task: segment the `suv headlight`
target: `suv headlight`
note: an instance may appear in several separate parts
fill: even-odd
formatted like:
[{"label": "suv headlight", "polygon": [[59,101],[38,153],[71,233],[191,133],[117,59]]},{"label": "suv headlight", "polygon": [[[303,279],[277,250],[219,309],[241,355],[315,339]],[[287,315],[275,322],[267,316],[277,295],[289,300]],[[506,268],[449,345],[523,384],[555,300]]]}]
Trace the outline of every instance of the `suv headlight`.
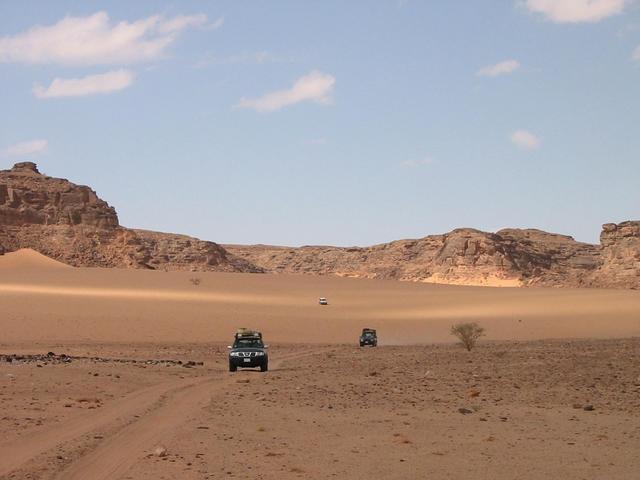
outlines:
[{"label": "suv headlight", "polygon": [[263,356],[266,354],[263,352],[255,352],[255,356]]},{"label": "suv headlight", "polygon": [[239,352],[231,352],[230,355],[232,357],[237,357],[239,356]]}]

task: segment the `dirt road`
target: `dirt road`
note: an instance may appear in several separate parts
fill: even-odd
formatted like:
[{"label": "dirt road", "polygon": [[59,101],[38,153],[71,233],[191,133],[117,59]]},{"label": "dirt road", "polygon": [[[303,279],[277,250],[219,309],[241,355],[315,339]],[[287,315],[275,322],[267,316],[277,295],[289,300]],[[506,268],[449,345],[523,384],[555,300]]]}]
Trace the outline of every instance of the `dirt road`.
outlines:
[{"label": "dirt road", "polygon": [[[62,480],[81,480],[90,478],[94,480],[121,478],[135,463],[152,451],[155,446],[170,443],[177,428],[194,421],[202,416],[202,410],[210,404],[213,395],[221,394],[229,383],[236,380],[219,368],[207,374],[193,378],[181,378],[138,390],[103,408],[75,416],[62,424],[39,430],[21,438],[19,442],[11,442],[0,445],[0,478],[12,478],[10,474],[19,470],[30,462],[48,454],[65,445],[77,443],[97,432],[112,431],[107,437],[101,435],[99,444],[68,463],[54,478]],[[270,363],[270,369],[277,372],[283,363],[319,353],[324,350],[315,348],[305,352],[285,354]]]}]

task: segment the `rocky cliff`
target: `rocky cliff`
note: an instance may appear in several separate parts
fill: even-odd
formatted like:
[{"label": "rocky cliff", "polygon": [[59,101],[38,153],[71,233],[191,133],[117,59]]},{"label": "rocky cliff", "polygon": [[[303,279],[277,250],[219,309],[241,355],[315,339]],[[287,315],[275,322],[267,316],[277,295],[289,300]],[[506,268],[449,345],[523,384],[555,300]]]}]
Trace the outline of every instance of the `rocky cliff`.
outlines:
[{"label": "rocky cliff", "polygon": [[628,221],[617,224],[604,224],[600,238],[602,249],[602,261],[596,275],[601,284],[614,287],[633,288],[640,288],[640,221]]},{"label": "rocky cliff", "polygon": [[25,162],[16,164],[12,169],[0,171],[0,251],[12,251],[21,248],[31,248],[59,261],[75,266],[80,266],[199,270],[253,272],[263,271],[244,260],[235,257],[217,244],[185,236],[128,229],[120,226],[115,209],[102,200],[89,187],[76,185],[64,179],[52,178],[40,173],[34,163]]},{"label": "rocky cliff", "polygon": [[604,225],[600,245],[581,244],[570,237],[531,229],[506,229],[493,233],[470,229],[456,229],[449,233],[364,247],[343,248],[326,246],[309,246],[297,248],[256,245],[252,246],[222,245],[181,235],[130,229],[119,226],[117,212],[88,187],[40,174],[34,163],[18,163],[10,170],[0,171],[0,252],[31,248],[57,260],[76,266],[117,267],[180,270],[293,273],[347,276],[472,285],[595,287],[640,288],[640,221]]},{"label": "rocky cliff", "polygon": [[345,276],[470,285],[640,288],[640,222],[626,222],[619,225],[605,224],[601,246],[576,242],[572,237],[530,229],[506,229],[493,233],[470,229],[457,229],[447,234],[430,236],[413,240],[403,240],[362,248],[343,248],[324,246],[309,246],[293,248],[258,245],[250,246],[224,245],[229,252],[271,272],[315,274],[333,274]]}]

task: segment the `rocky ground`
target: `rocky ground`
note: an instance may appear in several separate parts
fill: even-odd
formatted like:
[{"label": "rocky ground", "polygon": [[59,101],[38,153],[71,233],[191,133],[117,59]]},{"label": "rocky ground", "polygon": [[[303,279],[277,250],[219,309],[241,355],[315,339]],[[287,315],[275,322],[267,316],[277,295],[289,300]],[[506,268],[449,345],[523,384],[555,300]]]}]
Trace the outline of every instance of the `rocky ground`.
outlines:
[{"label": "rocky ground", "polygon": [[640,371],[640,339],[514,342],[485,342],[470,353],[455,345],[391,346],[363,349],[350,345],[279,344],[271,346],[271,370],[265,374],[250,370],[227,373],[225,345],[123,344],[65,344],[32,346],[16,344],[0,346],[0,438],[0,479],[71,479],[356,478],[376,478],[595,479],[631,479],[640,469]]}]

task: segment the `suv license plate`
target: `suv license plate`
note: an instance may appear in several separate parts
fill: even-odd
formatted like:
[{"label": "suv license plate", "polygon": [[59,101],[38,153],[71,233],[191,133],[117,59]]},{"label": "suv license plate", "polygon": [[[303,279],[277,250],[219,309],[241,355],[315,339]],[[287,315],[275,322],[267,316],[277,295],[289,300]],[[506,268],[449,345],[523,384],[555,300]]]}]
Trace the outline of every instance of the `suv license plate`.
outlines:
[{"label": "suv license plate", "polygon": [[245,358],[243,359],[245,363],[248,363],[252,360],[249,358]]}]

